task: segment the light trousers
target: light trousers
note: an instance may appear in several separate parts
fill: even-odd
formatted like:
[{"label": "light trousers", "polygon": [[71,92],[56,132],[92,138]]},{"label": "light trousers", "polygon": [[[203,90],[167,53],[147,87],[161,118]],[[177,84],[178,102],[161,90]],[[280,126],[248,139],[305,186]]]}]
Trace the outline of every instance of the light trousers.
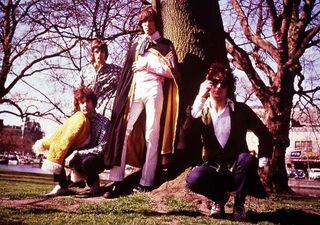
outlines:
[{"label": "light trousers", "polygon": [[152,81],[143,86],[139,88],[139,93],[135,95],[129,112],[127,126],[124,141],[121,159],[121,166],[115,166],[110,170],[109,179],[115,181],[123,181],[125,174],[126,157],[127,149],[127,144],[128,138],[133,129],[134,125],[142,111],[145,109],[146,113],[146,128],[145,132],[146,150],[146,155],[144,164],[142,170],[142,175],[140,181],[140,185],[147,186],[153,186],[157,167],[158,157],[158,147],[159,141],[160,123],[161,115],[163,104],[163,96],[162,81]]}]

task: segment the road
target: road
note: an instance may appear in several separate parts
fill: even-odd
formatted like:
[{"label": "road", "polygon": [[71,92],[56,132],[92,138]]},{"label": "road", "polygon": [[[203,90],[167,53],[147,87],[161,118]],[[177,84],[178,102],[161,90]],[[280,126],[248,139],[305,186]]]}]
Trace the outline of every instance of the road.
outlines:
[{"label": "road", "polygon": [[316,197],[320,197],[320,180],[299,179],[289,178],[289,182],[288,183],[289,185],[293,190],[294,191],[300,194],[310,196]]}]

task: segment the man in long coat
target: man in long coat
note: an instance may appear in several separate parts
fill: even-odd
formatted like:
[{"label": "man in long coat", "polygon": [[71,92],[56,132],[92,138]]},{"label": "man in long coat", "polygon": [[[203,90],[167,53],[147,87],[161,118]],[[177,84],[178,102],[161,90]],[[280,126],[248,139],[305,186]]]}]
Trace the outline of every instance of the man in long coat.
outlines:
[{"label": "man in long coat", "polygon": [[173,44],[168,40],[160,36],[156,24],[157,16],[150,6],[142,10],[139,17],[139,25],[145,34],[140,35],[138,42],[134,44],[129,53],[120,79],[117,88],[112,117],[112,126],[109,139],[111,141],[106,145],[104,161],[107,168],[111,168],[109,179],[115,181],[122,181],[124,178],[125,163],[138,167],[142,167],[142,175],[139,184],[134,190],[139,191],[149,191],[154,184],[156,170],[160,151],[162,158],[162,163],[166,163],[166,156],[173,154],[175,148],[177,129],[179,101],[179,94],[177,72],[177,60]]}]

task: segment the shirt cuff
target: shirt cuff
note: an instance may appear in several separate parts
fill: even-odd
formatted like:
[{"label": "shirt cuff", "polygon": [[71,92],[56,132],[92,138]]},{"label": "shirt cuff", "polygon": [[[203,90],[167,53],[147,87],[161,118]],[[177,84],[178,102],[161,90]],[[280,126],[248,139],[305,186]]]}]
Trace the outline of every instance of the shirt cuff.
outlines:
[{"label": "shirt cuff", "polygon": [[207,99],[202,97],[198,95],[197,95],[195,100],[192,106],[192,108],[191,113],[192,117],[196,118],[200,117],[202,109],[203,109],[204,104],[206,100]]},{"label": "shirt cuff", "polygon": [[261,157],[260,159],[259,157],[259,167],[261,168],[267,166],[269,161],[269,158],[265,157]]}]

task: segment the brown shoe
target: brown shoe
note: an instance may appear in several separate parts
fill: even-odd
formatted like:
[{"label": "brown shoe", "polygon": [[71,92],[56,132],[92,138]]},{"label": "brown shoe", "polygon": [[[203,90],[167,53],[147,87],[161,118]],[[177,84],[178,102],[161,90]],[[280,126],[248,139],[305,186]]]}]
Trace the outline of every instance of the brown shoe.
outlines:
[{"label": "brown shoe", "polygon": [[236,221],[245,221],[246,219],[246,214],[244,206],[234,206],[232,219]]}]

